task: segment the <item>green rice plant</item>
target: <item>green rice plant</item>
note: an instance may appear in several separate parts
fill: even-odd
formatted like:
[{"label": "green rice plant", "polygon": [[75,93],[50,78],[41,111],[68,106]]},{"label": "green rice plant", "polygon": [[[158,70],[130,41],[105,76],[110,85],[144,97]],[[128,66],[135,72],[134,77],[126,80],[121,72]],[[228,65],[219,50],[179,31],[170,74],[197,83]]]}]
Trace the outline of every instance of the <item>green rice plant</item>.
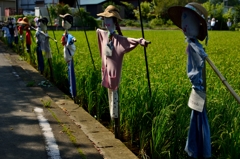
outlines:
[{"label": "green rice plant", "polygon": [[36,85],[36,82],[34,81],[29,81],[26,85],[26,87],[32,87]]},{"label": "green rice plant", "polygon": [[46,100],[48,101],[41,99],[41,101],[44,107],[48,108],[51,107],[51,100]]}]

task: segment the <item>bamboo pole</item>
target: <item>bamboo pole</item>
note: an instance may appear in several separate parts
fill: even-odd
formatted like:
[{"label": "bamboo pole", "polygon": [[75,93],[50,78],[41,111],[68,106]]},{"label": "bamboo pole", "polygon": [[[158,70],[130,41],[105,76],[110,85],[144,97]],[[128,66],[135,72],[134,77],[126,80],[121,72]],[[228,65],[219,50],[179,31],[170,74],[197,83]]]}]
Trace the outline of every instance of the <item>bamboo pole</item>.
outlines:
[{"label": "bamboo pole", "polygon": [[[151,86],[149,73],[148,64],[147,56],[146,47],[144,47],[144,53],[146,66],[146,70],[148,82],[149,94],[151,98],[152,93],[151,92]],[[141,9],[140,0],[138,0],[139,15],[140,16],[141,28],[142,34],[142,38],[146,38],[144,36],[143,24],[142,19]]]},{"label": "bamboo pole", "polygon": [[[47,35],[42,31],[38,31],[46,37],[48,37],[55,42],[57,42],[57,40]],[[31,26],[31,29],[35,30],[36,31],[38,30],[36,29],[35,28]]]},{"label": "bamboo pole", "polygon": [[88,37],[86,33],[86,30],[84,25],[84,21],[83,20],[82,21],[83,17],[81,13],[80,6],[78,2],[78,0],[76,0],[76,3],[79,11],[80,17],[80,19],[83,25],[83,28],[86,40],[90,54],[93,66],[95,71],[96,71],[96,69],[92,54],[92,53],[88,39]]},{"label": "bamboo pole", "polygon": [[206,79],[207,81],[206,76],[206,63],[204,59],[204,66],[202,71],[203,83],[204,90],[206,94],[206,96],[204,106],[207,111],[207,90],[206,92],[207,88],[207,86],[206,82],[207,84]]},{"label": "bamboo pole", "polygon": [[[47,9],[47,13],[48,11],[49,20],[52,27],[53,25],[52,24],[52,20],[50,15],[48,6],[46,7]],[[56,39],[56,36],[53,28],[52,30],[54,37],[54,39]],[[59,44],[55,43],[57,48],[58,53],[59,55],[59,50],[58,45]],[[41,15],[41,11],[40,9],[40,13]],[[57,41],[55,41],[55,42],[56,42]]]},{"label": "bamboo pole", "polygon": [[229,84],[227,81],[219,71],[215,65],[213,63],[207,56],[206,59],[206,60],[218,76],[222,82],[227,88],[233,96],[237,101],[240,105],[240,97],[238,95]]}]

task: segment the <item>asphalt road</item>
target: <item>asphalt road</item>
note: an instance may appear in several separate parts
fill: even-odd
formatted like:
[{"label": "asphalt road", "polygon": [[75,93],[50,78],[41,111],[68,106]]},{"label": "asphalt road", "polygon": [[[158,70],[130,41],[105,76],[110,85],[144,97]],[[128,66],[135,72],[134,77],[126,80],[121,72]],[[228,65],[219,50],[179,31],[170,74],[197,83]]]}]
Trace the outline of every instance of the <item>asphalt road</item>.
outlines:
[{"label": "asphalt road", "polygon": [[[0,159],[46,159],[50,158],[55,159],[79,159],[83,158],[96,159],[103,159],[102,155],[97,150],[92,143],[76,124],[74,124],[70,118],[60,109],[52,103],[51,110],[43,106],[43,100],[48,101],[48,98],[41,88],[36,83],[34,87],[28,87],[27,85],[29,81],[37,81],[32,74],[32,68],[26,71],[21,68],[13,59],[19,58],[19,56],[15,54],[0,41],[0,98],[1,96],[0,105]],[[75,134],[75,139],[81,142],[75,141],[75,144],[63,129],[71,129],[73,137]],[[37,78],[41,78],[38,81],[45,79],[35,72]],[[63,121],[60,124],[59,121]]]}]

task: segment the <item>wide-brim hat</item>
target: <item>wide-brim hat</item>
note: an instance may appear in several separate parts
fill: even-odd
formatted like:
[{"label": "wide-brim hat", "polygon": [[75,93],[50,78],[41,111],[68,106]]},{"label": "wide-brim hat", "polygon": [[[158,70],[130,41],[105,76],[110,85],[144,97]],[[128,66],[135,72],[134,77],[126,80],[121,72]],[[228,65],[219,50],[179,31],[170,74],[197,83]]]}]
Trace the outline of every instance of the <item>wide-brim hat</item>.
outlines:
[{"label": "wide-brim hat", "polygon": [[45,17],[41,18],[40,19],[39,17],[38,22],[41,22],[47,25],[48,21],[49,20]]},{"label": "wide-brim hat", "polygon": [[26,17],[25,17],[20,21],[17,23],[24,24],[29,24],[28,18]]},{"label": "wide-brim hat", "polygon": [[174,6],[169,8],[168,10],[168,14],[170,18],[176,26],[177,26],[182,29],[181,25],[181,21],[182,13],[184,10],[188,10],[190,11],[198,17],[200,21],[200,26],[199,35],[196,37],[200,40],[203,41],[206,37],[208,33],[207,32],[207,18],[208,14],[205,8],[200,4],[195,2],[190,2],[192,3],[189,3],[185,6]]},{"label": "wide-brim hat", "polygon": [[70,23],[74,22],[73,21],[73,16],[71,14],[67,13],[63,15],[60,14],[59,16]]},{"label": "wide-brim hat", "polygon": [[122,20],[119,14],[119,10],[114,6],[113,5],[109,5],[104,11],[104,12],[97,14],[97,16],[104,17],[109,17],[107,18],[113,17],[118,18],[116,19]]}]

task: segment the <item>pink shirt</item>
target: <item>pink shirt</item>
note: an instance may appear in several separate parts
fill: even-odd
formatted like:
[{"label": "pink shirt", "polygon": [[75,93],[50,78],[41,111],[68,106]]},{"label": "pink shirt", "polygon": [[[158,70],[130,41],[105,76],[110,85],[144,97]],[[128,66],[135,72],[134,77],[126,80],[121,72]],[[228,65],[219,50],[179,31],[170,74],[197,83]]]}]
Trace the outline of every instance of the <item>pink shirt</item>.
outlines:
[{"label": "pink shirt", "polygon": [[104,50],[108,42],[108,31],[100,30],[102,29],[97,29],[98,43],[100,54],[102,61],[102,69],[101,67],[102,75],[102,86],[114,90],[118,88],[120,80],[121,75],[122,63],[124,54],[131,51],[132,50],[139,44],[143,46],[147,45],[146,44],[146,40],[142,38],[137,39],[133,38],[129,38],[116,34],[114,34],[112,39],[113,43],[113,45],[112,56],[106,56],[104,52]]}]

